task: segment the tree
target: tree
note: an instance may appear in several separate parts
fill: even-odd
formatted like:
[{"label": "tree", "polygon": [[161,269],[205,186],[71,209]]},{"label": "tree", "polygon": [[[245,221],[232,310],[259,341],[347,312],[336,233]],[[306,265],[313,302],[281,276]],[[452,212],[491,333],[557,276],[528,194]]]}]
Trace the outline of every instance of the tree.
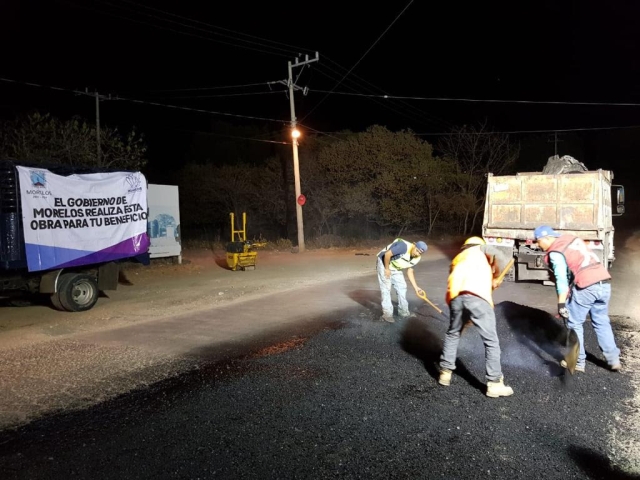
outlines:
[{"label": "tree", "polygon": [[146,164],[145,154],[147,149],[143,137],[134,130],[123,135],[114,128],[102,127],[100,131],[100,139],[101,155],[98,159],[96,130],[94,126],[77,117],[67,121],[58,119],[47,114],[34,113],[2,124],[0,128],[0,155],[21,161],[50,163],[69,166],[112,168],[131,170],[138,170]]},{"label": "tree", "polygon": [[483,211],[486,185],[486,174],[491,173],[498,175],[507,173],[514,164],[519,155],[519,147],[511,143],[508,134],[492,133],[486,126],[486,122],[477,127],[471,127],[465,126],[457,128],[440,142],[439,148],[447,159],[456,167],[455,182],[457,189],[457,205],[461,218],[461,233],[466,234],[474,229],[479,215]]},{"label": "tree", "polygon": [[[372,126],[364,132],[356,133],[347,132],[340,138],[316,140],[316,145],[304,149],[301,155],[301,180],[304,192],[308,192],[308,210],[315,212],[316,232],[330,231],[330,227],[351,221],[364,220],[384,229],[392,228],[398,236],[410,228],[416,228],[426,225],[428,221],[428,193],[440,187],[446,170],[442,162],[433,158],[431,146],[409,131],[392,132],[382,126]],[[305,224],[309,220],[305,209]]]}]

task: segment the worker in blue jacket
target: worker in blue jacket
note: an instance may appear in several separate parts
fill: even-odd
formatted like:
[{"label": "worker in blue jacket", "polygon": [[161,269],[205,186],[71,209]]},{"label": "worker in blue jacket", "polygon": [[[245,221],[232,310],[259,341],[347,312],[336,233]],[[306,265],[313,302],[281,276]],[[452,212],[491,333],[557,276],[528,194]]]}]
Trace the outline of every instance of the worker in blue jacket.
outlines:
[{"label": "worker in blue jacket", "polygon": [[407,287],[403,271],[406,270],[410,282],[418,296],[423,295],[423,290],[418,287],[414,275],[413,268],[420,260],[422,254],[426,252],[428,247],[424,241],[413,243],[397,237],[392,243],[378,253],[377,260],[377,271],[381,292],[383,313],[381,320],[391,323],[394,323],[393,312],[393,305],[391,299],[391,287],[395,289],[398,300],[398,312],[401,318],[410,316],[408,303],[406,296]]}]

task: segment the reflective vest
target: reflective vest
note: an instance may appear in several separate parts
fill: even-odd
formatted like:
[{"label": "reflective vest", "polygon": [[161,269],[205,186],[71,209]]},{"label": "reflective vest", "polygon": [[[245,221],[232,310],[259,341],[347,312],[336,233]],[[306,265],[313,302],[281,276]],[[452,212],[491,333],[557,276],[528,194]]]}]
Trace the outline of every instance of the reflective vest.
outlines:
[{"label": "reflective vest", "polygon": [[403,254],[396,257],[392,257],[389,264],[389,268],[392,270],[401,270],[415,266],[419,262],[421,258],[420,256],[411,258],[411,251],[414,245],[410,242],[408,242],[400,238],[397,238],[390,244],[385,248],[379,252],[378,257],[384,262],[382,259],[384,255],[391,247],[394,243],[399,242],[404,242],[407,246],[407,251]]},{"label": "reflective vest", "polygon": [[493,271],[492,267],[485,253],[478,246],[466,248],[454,258],[451,264],[447,287],[446,299],[447,305],[455,298],[461,294],[466,293],[472,294],[485,300],[493,307],[492,291]]},{"label": "reflective vest", "polygon": [[562,235],[554,240],[545,257],[545,263],[549,266],[549,252],[559,252],[564,256],[569,269],[572,273],[574,277],[574,283],[580,288],[585,288],[600,281],[611,279],[610,275],[597,256],[583,240],[577,237],[570,235]]}]

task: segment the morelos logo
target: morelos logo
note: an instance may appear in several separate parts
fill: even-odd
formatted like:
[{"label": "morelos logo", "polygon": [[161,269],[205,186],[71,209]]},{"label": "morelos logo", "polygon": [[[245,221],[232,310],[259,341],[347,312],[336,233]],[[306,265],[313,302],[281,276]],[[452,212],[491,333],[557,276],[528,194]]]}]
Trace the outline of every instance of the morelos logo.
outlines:
[{"label": "morelos logo", "polygon": [[41,171],[30,170],[30,176],[31,182],[33,187],[38,188],[46,188],[46,179],[45,172]]},{"label": "morelos logo", "polygon": [[130,174],[125,177],[125,181],[128,186],[129,186],[128,193],[131,193],[142,190],[140,177],[136,174]]},{"label": "morelos logo", "polygon": [[34,189],[29,189],[25,191],[29,195],[34,195],[34,198],[39,198],[36,196],[50,196],[51,192],[46,190],[46,175],[45,171],[37,170],[30,170],[30,181]]}]

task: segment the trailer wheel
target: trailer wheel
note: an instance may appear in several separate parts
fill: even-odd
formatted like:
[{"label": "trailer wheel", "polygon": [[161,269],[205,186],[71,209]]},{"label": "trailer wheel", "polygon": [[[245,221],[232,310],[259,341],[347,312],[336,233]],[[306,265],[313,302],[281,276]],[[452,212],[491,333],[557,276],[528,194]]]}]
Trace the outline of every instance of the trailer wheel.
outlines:
[{"label": "trailer wheel", "polygon": [[99,292],[96,279],[93,275],[78,273],[64,273],[61,277],[58,287],[58,294],[60,302],[65,310],[72,312],[86,311],[92,308],[98,300]]}]

